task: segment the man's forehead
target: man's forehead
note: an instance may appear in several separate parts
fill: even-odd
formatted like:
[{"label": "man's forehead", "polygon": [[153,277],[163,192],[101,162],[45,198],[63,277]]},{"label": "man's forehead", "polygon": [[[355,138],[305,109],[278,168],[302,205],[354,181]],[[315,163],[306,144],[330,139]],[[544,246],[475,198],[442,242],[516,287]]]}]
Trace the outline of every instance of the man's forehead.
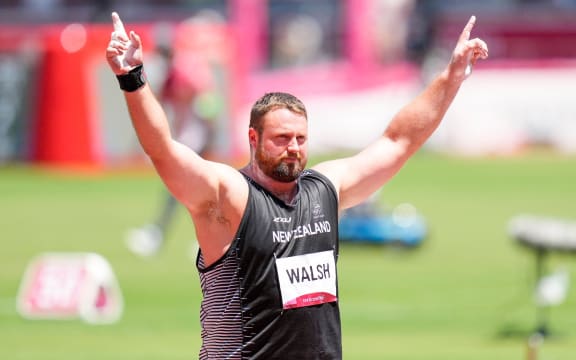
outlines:
[{"label": "man's forehead", "polygon": [[263,122],[264,128],[273,127],[271,128],[282,127],[295,127],[293,126],[306,127],[307,125],[307,120],[305,116],[291,111],[288,109],[283,108],[279,108],[271,111],[266,114],[263,118]]}]

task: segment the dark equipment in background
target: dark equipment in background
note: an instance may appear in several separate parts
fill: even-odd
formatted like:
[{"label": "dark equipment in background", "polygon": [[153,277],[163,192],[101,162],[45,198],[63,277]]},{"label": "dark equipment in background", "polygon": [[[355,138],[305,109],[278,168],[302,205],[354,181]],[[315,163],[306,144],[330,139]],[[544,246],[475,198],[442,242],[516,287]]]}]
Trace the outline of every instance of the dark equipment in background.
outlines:
[{"label": "dark equipment in background", "polygon": [[576,222],[558,218],[528,215],[517,215],[510,220],[508,228],[509,235],[521,245],[534,252],[535,258],[535,290],[534,295],[537,308],[537,325],[528,338],[528,348],[527,359],[536,360],[538,351],[545,339],[551,335],[549,324],[549,307],[563,303],[567,294],[569,286],[569,274],[567,270],[562,268],[548,274],[545,265],[546,259],[551,252],[576,254]]}]

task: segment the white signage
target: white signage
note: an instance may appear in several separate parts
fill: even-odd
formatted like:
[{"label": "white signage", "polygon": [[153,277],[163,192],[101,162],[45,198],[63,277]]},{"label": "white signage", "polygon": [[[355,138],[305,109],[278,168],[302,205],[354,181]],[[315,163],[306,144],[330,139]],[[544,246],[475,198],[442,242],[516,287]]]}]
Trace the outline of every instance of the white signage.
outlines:
[{"label": "white signage", "polygon": [[336,278],[336,268],[333,250],[321,252],[276,259],[276,265],[278,274],[283,305],[283,308],[286,309],[309,306],[330,302],[337,301]]},{"label": "white signage", "polygon": [[98,254],[90,253],[47,253],[39,256],[30,262],[27,268],[18,294],[17,305],[18,311],[23,317],[31,319],[68,319],[79,318],[89,323],[113,323],[120,318],[123,308],[123,298],[113,271],[107,260]]}]

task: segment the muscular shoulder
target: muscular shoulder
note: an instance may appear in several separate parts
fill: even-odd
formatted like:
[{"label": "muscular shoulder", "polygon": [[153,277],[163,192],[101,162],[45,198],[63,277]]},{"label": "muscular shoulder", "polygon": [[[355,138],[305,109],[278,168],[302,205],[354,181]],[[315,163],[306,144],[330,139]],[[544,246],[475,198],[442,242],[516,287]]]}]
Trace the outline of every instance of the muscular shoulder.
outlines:
[{"label": "muscular shoulder", "polygon": [[248,186],[246,181],[240,172],[234,168],[225,164],[211,162],[208,168],[208,173],[204,174],[210,184],[204,191],[204,193],[198,194],[201,199],[194,208],[189,210],[197,216],[208,217],[220,221],[224,218],[241,216],[244,210],[248,195]]}]

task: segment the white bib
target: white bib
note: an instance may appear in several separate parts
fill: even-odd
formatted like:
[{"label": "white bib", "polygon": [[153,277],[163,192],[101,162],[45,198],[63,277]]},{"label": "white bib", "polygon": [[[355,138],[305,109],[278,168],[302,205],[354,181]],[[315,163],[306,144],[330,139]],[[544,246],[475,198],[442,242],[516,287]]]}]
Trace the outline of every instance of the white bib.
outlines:
[{"label": "white bib", "polygon": [[283,307],[285,309],[302,307],[337,301],[336,278],[336,266],[333,251],[327,251],[276,259],[276,266],[280,285]]}]

